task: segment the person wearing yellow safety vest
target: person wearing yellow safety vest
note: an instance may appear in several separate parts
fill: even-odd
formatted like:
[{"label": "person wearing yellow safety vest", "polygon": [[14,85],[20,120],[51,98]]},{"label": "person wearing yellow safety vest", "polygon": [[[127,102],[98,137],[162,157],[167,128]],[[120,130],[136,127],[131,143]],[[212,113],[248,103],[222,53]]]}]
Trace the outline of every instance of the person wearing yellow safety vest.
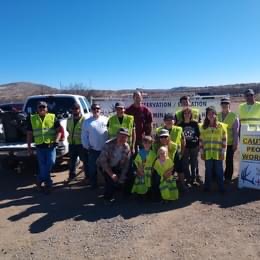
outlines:
[{"label": "person wearing yellow safety vest", "polygon": [[87,170],[89,178],[89,183],[92,189],[96,189],[98,185],[97,178],[97,167],[96,162],[108,138],[107,127],[108,117],[101,115],[101,108],[99,104],[93,103],[91,106],[92,116],[84,121],[81,136],[83,146],[88,152],[88,159]]},{"label": "person wearing yellow safety vest", "polygon": [[225,191],[224,187],[224,183],[223,162],[226,156],[227,142],[227,126],[217,120],[217,113],[215,107],[211,106],[206,109],[206,117],[200,130],[200,149],[201,159],[205,161],[205,176],[204,191],[210,191],[212,178],[212,173],[215,172],[220,192],[224,192]]},{"label": "person wearing yellow safety vest", "polygon": [[[178,149],[174,158],[174,163],[175,171],[177,172],[178,176],[178,181],[179,187],[181,192],[186,192],[188,189],[185,184],[184,179],[184,175],[182,167],[182,158],[181,160],[185,147],[185,140],[182,129],[181,127],[174,125],[174,118],[173,114],[169,113],[166,113],[164,117],[164,125],[156,129],[156,133],[157,137],[158,137],[161,130],[165,129],[169,131],[169,137],[171,141],[177,144],[178,148]],[[159,139],[159,142],[161,142],[161,139]]]},{"label": "person wearing yellow safety vest", "polygon": [[256,125],[260,125],[260,102],[256,101],[255,93],[253,89],[247,89],[244,93],[244,98],[245,96],[246,103],[244,103],[240,104],[239,109],[239,120],[241,125],[245,124]]},{"label": "person wearing yellow safety vest", "polygon": [[160,198],[166,201],[177,200],[179,196],[178,190],[176,185],[176,181],[173,175],[174,169],[174,163],[172,159],[168,156],[168,150],[167,146],[161,146],[158,151],[157,156],[158,154],[158,157],[155,162],[153,168],[154,169],[152,183],[152,194],[154,197],[154,199],[160,199]]},{"label": "person wearing yellow safety vest", "polygon": [[134,183],[132,189],[132,193],[135,193],[141,195],[146,194],[151,187],[152,167],[156,158],[156,154],[151,148],[153,141],[152,137],[150,136],[145,136],[144,135],[142,144],[143,148],[140,149],[137,154],[134,160],[135,172],[136,174]]},{"label": "person wearing yellow safety vest", "polygon": [[180,99],[180,101],[181,109],[177,110],[175,116],[174,121],[175,119],[175,124],[179,125],[183,120],[182,112],[184,108],[190,107],[192,110],[192,116],[193,120],[199,123],[201,122],[201,116],[199,112],[199,109],[195,108],[192,108],[191,105],[190,97],[188,96],[182,96]]},{"label": "person wearing yellow safety vest", "polygon": [[80,106],[78,103],[74,103],[72,107],[72,114],[70,118],[68,118],[67,123],[68,140],[69,144],[69,156],[70,160],[69,171],[69,175],[68,182],[72,180],[76,177],[76,168],[78,157],[80,158],[83,163],[83,164],[85,175],[87,174],[86,168],[87,166],[87,154],[83,149],[82,143],[81,140],[81,136],[82,126],[85,119],[80,110]]},{"label": "person wearing yellow safety vest", "polygon": [[110,117],[107,124],[108,132],[109,139],[114,138],[117,136],[118,131],[120,128],[124,128],[128,129],[130,135],[128,141],[133,155],[135,152],[135,146],[136,136],[135,131],[134,116],[125,114],[125,104],[122,102],[117,102],[115,105],[116,114]]},{"label": "person wearing yellow safety vest", "polygon": [[[28,153],[32,156],[32,150],[31,146],[33,139],[36,146],[36,152],[38,163],[38,171],[36,183],[38,192],[43,190],[47,193],[51,192],[52,182],[50,175],[52,168],[55,163],[56,155],[56,147],[59,141],[62,134],[62,129],[59,122],[53,113],[48,113],[47,103],[43,101],[39,101],[37,104],[37,113],[32,115],[28,118],[27,135]],[[42,187],[43,182],[46,186]]]},{"label": "person wearing yellow safety vest", "polygon": [[222,98],[221,101],[221,112],[218,113],[217,116],[218,121],[221,122],[225,123],[227,126],[227,146],[226,161],[226,165],[224,174],[226,182],[230,182],[232,180],[233,172],[233,166],[234,154],[237,149],[238,144],[239,122],[238,118],[236,114],[230,110],[230,99],[228,98]]}]

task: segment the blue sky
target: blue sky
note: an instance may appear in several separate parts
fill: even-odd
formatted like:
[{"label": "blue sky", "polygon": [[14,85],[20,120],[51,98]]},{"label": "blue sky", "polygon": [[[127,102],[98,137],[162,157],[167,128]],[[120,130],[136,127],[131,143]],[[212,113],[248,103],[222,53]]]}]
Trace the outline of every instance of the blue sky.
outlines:
[{"label": "blue sky", "polygon": [[19,81],[27,81],[46,84],[52,86],[67,85],[77,83],[97,89],[151,88],[169,88],[181,86],[198,86],[253,82],[260,82],[260,0],[254,0],[91,0],[0,0],[0,84]]}]

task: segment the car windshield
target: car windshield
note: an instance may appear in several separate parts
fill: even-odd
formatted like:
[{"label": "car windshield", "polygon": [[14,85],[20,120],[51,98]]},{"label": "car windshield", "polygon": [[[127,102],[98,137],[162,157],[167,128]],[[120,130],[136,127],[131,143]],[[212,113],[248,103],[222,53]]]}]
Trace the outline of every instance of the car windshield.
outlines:
[{"label": "car windshield", "polygon": [[32,114],[37,112],[37,104],[39,101],[43,101],[47,103],[48,105],[48,111],[57,115],[60,114],[69,113],[72,107],[75,102],[75,99],[71,97],[40,97],[38,98],[33,98],[29,99],[27,103],[25,108],[25,112],[28,113]]}]

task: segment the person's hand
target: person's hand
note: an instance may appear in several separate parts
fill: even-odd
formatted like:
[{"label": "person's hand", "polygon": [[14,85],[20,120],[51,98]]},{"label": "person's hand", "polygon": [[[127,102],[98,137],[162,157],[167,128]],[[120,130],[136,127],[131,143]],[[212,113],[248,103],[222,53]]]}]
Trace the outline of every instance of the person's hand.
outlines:
[{"label": "person's hand", "polygon": [[201,160],[205,160],[205,158],[204,154],[201,154]]},{"label": "person's hand", "polygon": [[224,160],[225,157],[224,154],[221,154],[220,156],[220,160]]},{"label": "person's hand", "polygon": [[111,177],[111,179],[115,182],[119,181],[118,180],[118,176],[116,174],[112,174]]},{"label": "person's hand", "polygon": [[142,170],[138,170],[137,172],[137,176],[142,177],[140,176],[144,176],[144,172]]},{"label": "person's hand", "polygon": [[163,175],[164,178],[167,179],[173,174],[169,171],[167,172]]},{"label": "person's hand", "polygon": [[131,150],[132,155],[136,154],[135,153],[135,147],[132,147]]}]

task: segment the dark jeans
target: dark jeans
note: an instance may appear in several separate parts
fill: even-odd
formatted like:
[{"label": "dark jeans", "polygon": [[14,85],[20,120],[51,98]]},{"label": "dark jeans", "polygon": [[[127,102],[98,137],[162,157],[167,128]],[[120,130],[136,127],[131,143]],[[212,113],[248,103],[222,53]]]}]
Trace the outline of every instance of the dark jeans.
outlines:
[{"label": "dark jeans", "polygon": [[182,165],[185,177],[188,181],[194,181],[196,176],[196,170],[198,163],[198,147],[194,147],[196,148],[185,148],[183,157],[182,158]]},{"label": "dark jeans", "polygon": [[102,151],[98,151],[91,149],[89,149],[88,154],[88,175],[90,179],[90,183],[92,187],[96,187],[97,185],[97,168],[96,161],[99,156],[101,152]]},{"label": "dark jeans", "polygon": [[[104,199],[108,200],[112,199],[115,193],[115,191],[119,189],[121,185],[117,182],[114,182],[110,176],[104,171],[103,172],[102,170],[105,181],[105,184]],[[121,170],[115,167],[111,169],[118,177],[119,180],[121,174]]]},{"label": "dark jeans", "polygon": [[227,147],[226,160],[226,166],[224,175],[226,180],[232,180],[233,172],[233,162],[234,154],[233,147],[232,145],[228,145]]},{"label": "dark jeans", "polygon": [[88,155],[87,154],[87,150],[83,148],[84,147],[80,144],[70,144],[69,147],[70,167],[69,165],[69,175],[70,177],[74,177],[76,176],[76,172],[77,158],[79,157],[83,164],[85,175],[87,178],[87,159]]},{"label": "dark jeans", "polygon": [[205,189],[210,190],[212,180],[212,176],[213,170],[216,175],[216,177],[220,191],[224,191],[224,181],[223,166],[223,162],[224,161],[220,160],[208,159],[210,160],[205,160]]}]

